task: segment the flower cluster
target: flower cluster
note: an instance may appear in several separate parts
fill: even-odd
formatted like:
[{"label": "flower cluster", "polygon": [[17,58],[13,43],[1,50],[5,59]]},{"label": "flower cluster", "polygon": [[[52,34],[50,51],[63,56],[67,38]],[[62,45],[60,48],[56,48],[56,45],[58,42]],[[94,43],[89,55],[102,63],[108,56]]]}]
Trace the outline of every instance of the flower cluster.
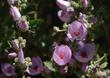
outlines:
[{"label": "flower cluster", "polygon": [[71,6],[70,8],[70,2],[69,1],[61,0],[57,0],[56,3],[59,7],[61,10],[58,11],[58,15],[59,19],[63,22],[67,22],[67,23],[71,21],[72,17],[71,19],[72,15],[72,12],[73,14],[74,10]]},{"label": "flower cluster", "polygon": [[[68,64],[73,64],[72,61],[73,63],[72,59],[74,59],[74,61],[78,61],[78,62],[82,63],[82,69],[86,69],[85,68],[86,63],[90,63],[88,62],[91,61],[95,53],[95,45],[92,43],[85,43],[88,30],[88,24],[86,19],[86,15],[80,12],[79,15],[79,17],[77,19],[73,20],[71,19],[73,14],[75,11],[73,7],[72,8],[71,4],[69,0],[56,0],[56,3],[61,10],[59,11],[58,12],[58,16],[61,21],[68,23],[67,26],[68,24],[67,31],[67,40],[68,38],[67,43],[69,39],[71,41],[70,45],[71,44],[77,45],[76,50],[74,50],[74,47],[69,45],[61,44],[60,45],[56,44],[55,49],[54,47],[53,57],[52,57],[54,61],[57,65],[61,66],[62,69],[62,66],[68,66]],[[84,3],[84,7],[87,8],[88,4],[88,2],[86,1],[82,2]]]},{"label": "flower cluster", "polygon": [[[38,15],[35,9],[35,11],[31,10],[32,11],[28,12],[26,17],[22,16],[22,9],[19,5],[19,2],[21,1],[21,3],[27,1],[28,0],[7,0],[8,5],[10,14],[17,27],[20,31],[14,30],[10,28],[13,32],[11,36],[14,36],[9,38],[8,39],[7,44],[9,46],[2,51],[6,53],[4,53],[6,57],[2,57],[1,55],[0,60],[0,78],[19,78],[23,77],[24,78],[42,76],[48,78],[56,78],[61,76],[61,78],[73,78],[71,77],[80,78],[107,78],[108,73],[109,74],[107,70],[102,70],[107,67],[108,62],[107,61],[107,56],[105,53],[104,56],[100,57],[100,55],[96,54],[97,48],[98,47],[92,38],[89,39],[89,35],[93,35],[89,32],[92,31],[94,32],[91,26],[97,23],[98,19],[93,16],[89,11],[91,7],[89,6],[90,2],[89,0],[75,0],[77,1],[69,0],[55,0],[55,5],[57,5],[57,9],[58,9],[56,14],[58,18],[56,19],[59,21],[64,24],[61,26],[56,26],[58,25],[53,26],[53,32],[51,26],[53,22],[53,18],[51,14],[45,14],[47,19],[47,20],[43,22],[46,22],[46,24],[42,24],[41,28],[38,23],[43,20],[38,20],[40,15],[43,17],[41,11],[43,7],[44,9],[44,4],[43,3],[41,7],[39,7],[42,2],[36,0],[37,3],[38,1],[38,5],[33,4],[31,8],[35,7],[39,8],[37,10],[39,14]],[[26,18],[29,14],[29,21],[31,26],[29,29],[29,24]],[[50,10],[53,6],[50,2],[48,6]],[[3,47],[3,45],[0,40],[0,49],[2,45]],[[31,31],[31,29],[35,31],[34,33],[29,31]],[[31,0],[29,0],[30,3],[35,1]],[[23,5],[29,7],[32,5]],[[1,57],[4,60],[2,61],[1,62]],[[31,13],[33,17],[31,19]],[[1,49],[0,51],[0,56],[1,54]],[[28,55],[28,52],[32,52],[30,53]],[[49,17],[50,19],[47,18]]]},{"label": "flower cluster", "polygon": [[22,17],[18,7],[13,5],[15,4],[14,3],[19,1],[17,0],[18,1],[14,0],[7,0],[7,1],[10,6],[10,14],[15,22],[16,22],[17,26],[18,29],[22,31],[28,31],[29,30],[29,26],[27,20]]}]

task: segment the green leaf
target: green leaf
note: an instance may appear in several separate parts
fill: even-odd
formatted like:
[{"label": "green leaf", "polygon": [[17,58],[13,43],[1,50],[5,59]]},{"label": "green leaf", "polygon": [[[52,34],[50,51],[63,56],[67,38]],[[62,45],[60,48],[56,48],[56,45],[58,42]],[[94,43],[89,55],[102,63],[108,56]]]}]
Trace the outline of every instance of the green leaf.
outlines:
[{"label": "green leaf", "polygon": [[105,59],[106,60],[107,55],[105,53],[104,56],[103,56],[99,59],[96,61],[95,60],[95,64],[99,64],[101,62]]},{"label": "green leaf", "polygon": [[108,63],[106,62],[105,62],[101,64],[100,67],[101,68],[106,68]]},{"label": "green leaf", "polygon": [[75,8],[79,8],[80,6],[77,2],[73,1],[71,1],[71,5]]},{"label": "green leaf", "polygon": [[48,69],[54,72],[56,72],[56,69],[53,67],[52,62],[46,61],[45,60],[44,64]]}]

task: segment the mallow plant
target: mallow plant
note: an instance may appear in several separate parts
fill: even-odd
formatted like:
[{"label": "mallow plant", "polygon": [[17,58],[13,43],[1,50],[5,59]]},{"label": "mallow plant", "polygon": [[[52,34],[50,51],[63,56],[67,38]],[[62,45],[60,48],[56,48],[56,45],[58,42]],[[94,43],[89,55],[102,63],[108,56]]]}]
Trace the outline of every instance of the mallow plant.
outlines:
[{"label": "mallow plant", "polygon": [[110,32],[108,30],[109,28],[106,23],[108,20],[109,14],[107,14],[107,8],[106,6],[99,3],[99,7],[97,4],[96,6],[97,1],[87,0],[5,0],[4,2],[0,1],[0,10],[3,9],[6,11],[0,12],[5,14],[0,14],[0,78],[109,78],[110,76],[109,62],[110,40],[110,35],[109,37]]}]

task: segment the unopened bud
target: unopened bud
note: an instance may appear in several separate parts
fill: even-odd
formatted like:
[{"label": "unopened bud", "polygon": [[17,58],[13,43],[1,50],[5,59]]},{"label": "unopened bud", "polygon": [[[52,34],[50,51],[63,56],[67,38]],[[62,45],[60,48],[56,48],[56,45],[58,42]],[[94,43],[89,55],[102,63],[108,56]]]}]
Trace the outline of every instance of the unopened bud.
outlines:
[{"label": "unopened bud", "polygon": [[11,6],[12,5],[17,1],[19,0],[7,0],[8,4]]},{"label": "unopened bud", "polygon": [[22,48],[20,48],[18,54],[18,60],[22,65],[24,62],[24,53]]},{"label": "unopened bud", "polygon": [[10,13],[13,18],[14,21],[16,21],[20,19],[21,17],[21,15],[18,8],[14,6],[11,6],[10,9]]},{"label": "unopened bud", "polygon": [[86,9],[88,7],[89,1],[87,0],[83,0],[83,5]]},{"label": "unopened bud", "polygon": [[59,27],[54,26],[53,28],[55,31],[59,31]]},{"label": "unopened bud", "polygon": [[56,0],[56,4],[60,7],[58,8],[65,9],[71,6],[70,2],[69,1],[61,0]]},{"label": "unopened bud", "polygon": [[20,47],[23,48],[26,46],[25,43],[20,43]]},{"label": "unopened bud", "polygon": [[16,40],[12,40],[11,43],[13,48],[18,50],[19,48],[19,43],[18,39],[14,39]]},{"label": "unopened bud", "polygon": [[18,55],[14,52],[10,53],[8,55],[9,58],[14,58]]}]

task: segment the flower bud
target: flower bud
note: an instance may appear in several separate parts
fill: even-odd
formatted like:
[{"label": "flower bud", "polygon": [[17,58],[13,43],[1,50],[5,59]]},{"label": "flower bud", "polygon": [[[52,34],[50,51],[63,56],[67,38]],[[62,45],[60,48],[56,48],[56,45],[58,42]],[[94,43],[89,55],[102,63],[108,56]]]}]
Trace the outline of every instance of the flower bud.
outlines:
[{"label": "flower bud", "polygon": [[19,63],[23,64],[24,62],[24,53],[22,48],[20,48],[18,54],[18,59]]},{"label": "flower bud", "polygon": [[60,8],[64,10],[65,9],[71,6],[69,1],[61,0],[57,0],[56,3],[59,7]]},{"label": "flower bud", "polygon": [[21,17],[21,15],[18,8],[14,6],[11,6],[10,9],[10,13],[13,18],[14,21],[16,21],[20,19]]},{"label": "flower bud", "polygon": [[23,48],[26,46],[25,43],[20,43],[20,47]]},{"label": "flower bud", "polygon": [[83,5],[86,9],[88,7],[89,1],[87,0],[83,0]]},{"label": "flower bud", "polygon": [[59,27],[54,26],[53,28],[55,32],[56,30],[56,32],[60,30]]},{"label": "flower bud", "polygon": [[86,18],[87,20],[87,16],[84,14],[80,12],[79,17],[79,19],[78,20],[83,23],[86,23],[87,22]]},{"label": "flower bud", "polygon": [[18,55],[14,52],[8,54],[8,58],[14,58]]},{"label": "flower bud", "polygon": [[16,2],[17,1],[19,0],[7,0],[7,1],[10,6]]},{"label": "flower bud", "polygon": [[24,48],[26,43],[26,40],[21,37],[18,37],[19,43],[20,48]]},{"label": "flower bud", "polygon": [[18,37],[18,39],[20,43],[23,42],[24,38],[23,40],[23,37]]},{"label": "flower bud", "polygon": [[16,40],[12,40],[11,43],[13,48],[17,50],[19,49],[19,43],[18,39],[14,39]]},{"label": "flower bud", "polygon": [[82,70],[83,72],[87,72],[88,69],[88,65],[87,64],[83,64],[82,66]]},{"label": "flower bud", "polygon": [[60,10],[58,11],[58,15],[59,19],[63,22],[70,22],[71,20],[73,10],[72,9],[70,10],[69,8],[65,10]]}]

